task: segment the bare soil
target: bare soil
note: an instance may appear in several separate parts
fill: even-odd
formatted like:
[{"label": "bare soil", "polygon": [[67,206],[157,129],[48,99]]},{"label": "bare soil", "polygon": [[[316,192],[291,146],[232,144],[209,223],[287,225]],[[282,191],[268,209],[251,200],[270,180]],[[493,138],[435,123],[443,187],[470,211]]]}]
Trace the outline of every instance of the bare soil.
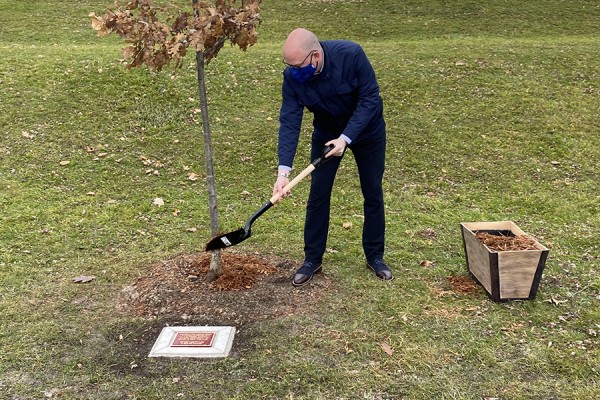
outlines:
[{"label": "bare soil", "polygon": [[[237,331],[230,357],[238,358],[243,354],[253,351],[254,338],[261,335],[261,322],[311,312],[326,294],[337,291],[337,284],[325,273],[318,274],[307,286],[297,288],[291,285],[292,277],[300,262],[271,256],[238,253],[229,249],[222,252],[223,274],[219,279],[209,282],[207,277],[210,261],[210,253],[183,254],[149,265],[142,269],[143,273],[135,282],[121,290],[117,298],[117,309],[126,316],[139,317],[143,321],[129,320],[107,325],[105,334],[109,341],[95,357],[96,361],[108,365],[118,374],[136,374],[151,377],[162,376],[166,367],[170,368],[170,359],[148,361],[145,357],[149,352],[162,328],[169,325],[190,326],[194,325],[235,326]],[[468,295],[477,290],[476,284],[467,276],[452,276],[443,284],[444,290],[439,290],[440,295],[446,293]],[[134,366],[130,363],[132,359],[137,360]]]},{"label": "bare soil", "polygon": [[299,262],[273,257],[238,253],[222,251],[223,275],[210,283],[206,278],[210,263],[210,253],[204,253],[181,255],[148,266],[143,274],[131,285],[122,290],[118,299],[118,309],[128,315],[151,319],[160,318],[167,320],[203,324],[243,325],[252,322],[309,311],[319,300],[325,292],[334,288],[334,283],[324,274],[320,274],[306,287],[296,288],[291,285],[292,275],[298,267]]}]

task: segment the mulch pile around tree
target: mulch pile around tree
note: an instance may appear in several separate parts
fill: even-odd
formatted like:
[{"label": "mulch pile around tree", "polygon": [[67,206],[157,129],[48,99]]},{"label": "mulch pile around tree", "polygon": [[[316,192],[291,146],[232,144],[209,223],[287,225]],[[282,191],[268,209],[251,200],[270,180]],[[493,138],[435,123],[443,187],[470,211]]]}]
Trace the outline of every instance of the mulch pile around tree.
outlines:
[{"label": "mulch pile around tree", "polygon": [[487,232],[477,232],[476,237],[491,250],[496,252],[505,251],[537,250],[539,249],[536,244],[535,240],[525,235],[515,236],[509,236],[493,235]]},{"label": "mulch pile around tree", "polygon": [[291,285],[292,275],[299,265],[298,262],[278,258],[238,253],[228,251],[221,252],[223,267],[223,275],[213,282],[207,282],[206,277],[210,264],[210,253],[204,253],[181,255],[154,264],[142,269],[142,275],[131,285],[122,290],[118,299],[118,309],[128,315],[146,318],[165,318],[171,321],[175,320],[185,323],[210,324],[239,324],[309,311],[326,292],[336,287],[326,274],[319,274],[307,287],[295,288]]}]

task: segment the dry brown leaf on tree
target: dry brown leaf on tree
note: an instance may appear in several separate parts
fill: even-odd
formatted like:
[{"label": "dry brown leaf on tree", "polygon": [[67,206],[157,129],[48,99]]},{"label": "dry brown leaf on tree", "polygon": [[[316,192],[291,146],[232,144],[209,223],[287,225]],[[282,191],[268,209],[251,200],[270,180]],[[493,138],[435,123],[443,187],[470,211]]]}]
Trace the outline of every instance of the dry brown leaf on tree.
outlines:
[{"label": "dry brown leaf on tree", "polygon": [[[150,69],[159,71],[172,62],[175,69],[180,67],[190,45],[197,52],[204,52],[204,57],[207,64],[216,56],[227,40],[245,50],[257,42],[257,26],[260,22],[260,0],[244,1],[239,9],[232,6],[235,1],[215,1],[214,6],[210,6],[208,1],[193,2],[195,17],[172,6],[159,8],[153,6],[151,0],[136,0],[130,2],[123,8],[116,2],[113,10],[108,9],[103,17],[90,12],[92,28],[102,37],[114,33],[124,38],[128,44],[123,50],[123,56],[129,68],[145,65]],[[166,14],[163,23],[159,18]]]}]

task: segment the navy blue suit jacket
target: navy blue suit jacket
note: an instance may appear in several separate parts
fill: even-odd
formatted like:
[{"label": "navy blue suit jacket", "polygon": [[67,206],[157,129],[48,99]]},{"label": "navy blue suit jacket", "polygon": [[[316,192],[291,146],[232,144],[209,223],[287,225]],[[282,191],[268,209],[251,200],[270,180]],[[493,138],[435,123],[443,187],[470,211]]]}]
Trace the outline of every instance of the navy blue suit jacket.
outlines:
[{"label": "navy blue suit jacket", "polygon": [[308,109],[313,115],[314,138],[324,142],[338,138],[342,133],[351,140],[352,147],[373,136],[385,134],[385,123],[383,117],[383,105],[374,71],[361,46],[350,41],[334,40],[320,42],[324,52],[324,66],[321,73],[304,83],[300,83],[291,76],[289,68],[284,69],[283,78],[278,149],[279,165],[292,167],[298,143],[304,108]]}]

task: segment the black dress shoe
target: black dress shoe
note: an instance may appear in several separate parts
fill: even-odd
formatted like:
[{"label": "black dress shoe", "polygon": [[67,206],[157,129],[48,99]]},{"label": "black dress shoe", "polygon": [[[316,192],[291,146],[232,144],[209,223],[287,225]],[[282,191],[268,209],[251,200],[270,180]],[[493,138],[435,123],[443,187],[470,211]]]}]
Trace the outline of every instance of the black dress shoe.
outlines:
[{"label": "black dress shoe", "polygon": [[316,264],[306,261],[304,261],[300,267],[296,272],[292,281],[292,284],[297,287],[302,286],[309,282],[313,278],[314,274],[321,272],[322,268],[320,263]]},{"label": "black dress shoe", "polygon": [[393,280],[393,275],[391,269],[387,265],[382,259],[378,259],[371,261],[367,261],[367,267],[370,268],[377,277],[383,280]]}]

